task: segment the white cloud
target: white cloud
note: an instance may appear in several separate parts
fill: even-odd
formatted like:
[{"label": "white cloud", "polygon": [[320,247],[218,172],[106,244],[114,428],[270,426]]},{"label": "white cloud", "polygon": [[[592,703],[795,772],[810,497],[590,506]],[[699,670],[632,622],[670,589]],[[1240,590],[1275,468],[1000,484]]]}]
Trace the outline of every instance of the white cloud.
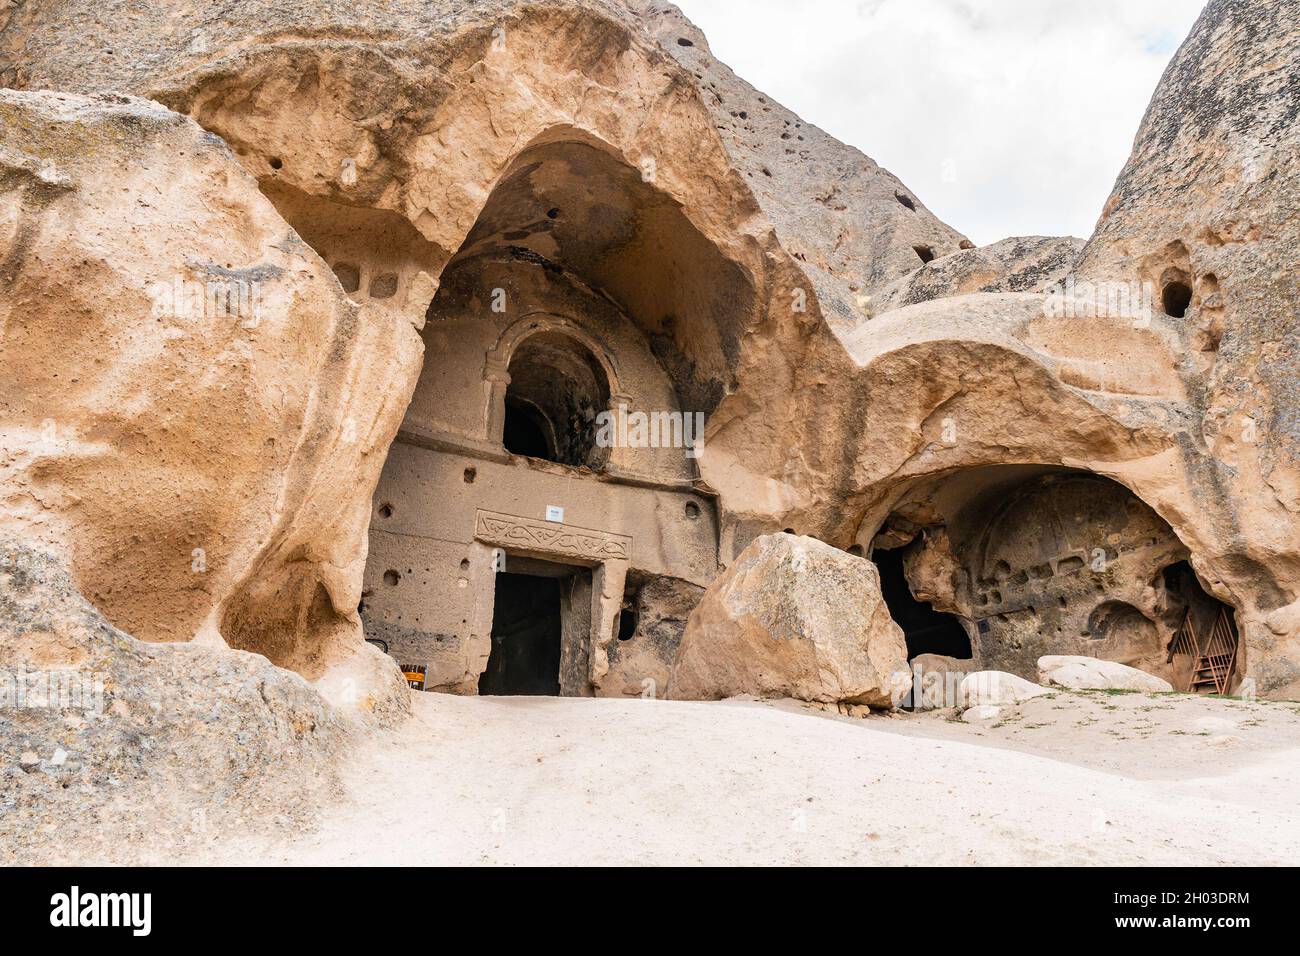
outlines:
[{"label": "white cloud", "polygon": [[1145,107],[1171,55],[1190,28],[1206,0],[817,0],[797,4],[784,0],[676,0],[685,14],[704,30],[714,54],[751,83],[834,136],[861,149],[908,184],[935,213],[982,245],[1010,235],[1089,235],[1129,151]]}]

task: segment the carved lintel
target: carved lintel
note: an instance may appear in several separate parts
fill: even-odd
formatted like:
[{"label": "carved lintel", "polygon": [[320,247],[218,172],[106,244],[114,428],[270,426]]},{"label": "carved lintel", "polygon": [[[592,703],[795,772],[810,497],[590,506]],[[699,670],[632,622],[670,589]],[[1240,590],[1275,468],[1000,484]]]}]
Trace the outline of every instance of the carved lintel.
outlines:
[{"label": "carved lintel", "polygon": [[476,515],[475,536],[480,541],[496,546],[543,554],[550,554],[596,562],[629,560],[632,540],[629,536],[518,516],[479,510]]}]

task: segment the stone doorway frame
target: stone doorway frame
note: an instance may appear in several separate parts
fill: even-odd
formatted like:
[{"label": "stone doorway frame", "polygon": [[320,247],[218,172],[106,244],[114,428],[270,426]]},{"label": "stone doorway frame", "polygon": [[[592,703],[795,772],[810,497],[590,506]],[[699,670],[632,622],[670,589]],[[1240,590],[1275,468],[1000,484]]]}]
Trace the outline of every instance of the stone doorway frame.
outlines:
[{"label": "stone doorway frame", "polygon": [[[481,588],[474,604],[470,659],[481,675],[490,654],[498,552],[505,554],[507,565],[511,555],[591,568],[592,574],[590,628],[586,644],[586,662],[565,659],[566,650],[562,648],[561,696],[592,696],[609,669],[607,649],[614,636],[614,629],[621,606],[632,546],[632,537],[553,521],[476,509],[471,561],[491,576],[492,587]],[[565,685],[566,662],[571,670],[576,664],[585,676],[584,686]]]}]

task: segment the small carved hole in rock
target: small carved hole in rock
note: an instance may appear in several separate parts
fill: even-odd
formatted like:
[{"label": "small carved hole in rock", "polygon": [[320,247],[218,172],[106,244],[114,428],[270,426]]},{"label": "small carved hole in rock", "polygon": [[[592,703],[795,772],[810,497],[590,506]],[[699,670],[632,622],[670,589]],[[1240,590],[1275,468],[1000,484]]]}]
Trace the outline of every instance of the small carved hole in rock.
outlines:
[{"label": "small carved hole in rock", "polygon": [[685,517],[691,520],[695,520],[699,518],[700,512],[699,505],[694,502],[687,502],[684,509]]},{"label": "small carved hole in rock", "polygon": [[792,527],[783,529],[783,533],[789,534],[793,535],[797,533],[795,531]]},{"label": "small carved hole in rock", "polygon": [[369,290],[370,297],[376,299],[385,299],[390,298],[396,293],[398,285],[398,275],[391,273],[384,273],[373,277],[370,283]]},{"label": "small carved hole in rock", "polygon": [[277,157],[270,158],[269,164],[272,169],[279,170],[283,167],[283,162],[281,158]]},{"label": "small carved hole in rock", "polygon": [[687,47],[691,47],[695,44],[690,39],[683,37],[679,37],[676,42],[680,46]]},{"label": "small carved hole in rock", "polygon": [[381,518],[387,519],[391,517],[393,513],[393,509],[391,504],[385,503],[379,507],[378,512]]},{"label": "small carved hole in rock", "polygon": [[1170,316],[1176,318],[1184,317],[1191,301],[1192,295],[1192,289],[1185,282],[1175,281],[1165,285],[1162,292],[1162,302],[1165,313]]},{"label": "small carved hole in rock", "polygon": [[463,558],[460,563],[460,570],[463,572],[467,572],[470,567],[470,563],[468,558]]},{"label": "small carved hole in rock", "polygon": [[383,579],[385,584],[389,586],[396,586],[399,582],[402,576],[395,570],[389,569],[384,572]]},{"label": "small carved hole in rock", "polygon": [[629,640],[634,636],[638,624],[638,620],[636,612],[630,608],[625,607],[620,612],[618,626],[618,640],[623,641]]},{"label": "small carved hole in rock", "polygon": [[897,201],[902,205],[910,210],[915,211],[915,204],[911,197],[901,192],[896,192],[895,195]]},{"label": "small carved hole in rock", "polygon": [[560,209],[557,207],[553,207],[548,210],[546,214],[548,218],[552,219],[556,219],[560,214]]},{"label": "small carved hole in rock", "polygon": [[927,245],[916,245],[912,247],[923,263],[928,263],[934,260],[935,254],[932,248]]},{"label": "small carved hole in rock", "polygon": [[475,481],[477,474],[476,468],[472,467],[468,467],[464,469],[463,476],[464,483],[472,483]]},{"label": "small carved hole in rock", "polygon": [[350,263],[340,262],[333,265],[333,270],[344,292],[349,294],[358,290],[360,283],[360,267]]}]

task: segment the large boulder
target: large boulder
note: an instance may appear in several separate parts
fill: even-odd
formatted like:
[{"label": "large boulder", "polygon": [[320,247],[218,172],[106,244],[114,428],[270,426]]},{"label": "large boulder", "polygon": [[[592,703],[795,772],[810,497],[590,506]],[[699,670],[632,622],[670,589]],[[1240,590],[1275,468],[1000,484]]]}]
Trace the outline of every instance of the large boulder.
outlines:
[{"label": "large boulder", "polygon": [[910,689],[911,678],[902,631],[891,618],[882,598],[876,565],[810,538],[781,533],[757,538],[709,588],[690,617],[671,672],[667,696],[677,699],[715,699],[734,696],[789,697],[820,703],[862,704],[881,709],[893,709]]},{"label": "large boulder", "polygon": [[1132,667],[1117,662],[1082,656],[1068,655],[1049,655],[1038,658],[1039,677],[1042,682],[1072,689],[1120,690],[1157,693],[1173,691],[1172,685],[1167,681]]}]

